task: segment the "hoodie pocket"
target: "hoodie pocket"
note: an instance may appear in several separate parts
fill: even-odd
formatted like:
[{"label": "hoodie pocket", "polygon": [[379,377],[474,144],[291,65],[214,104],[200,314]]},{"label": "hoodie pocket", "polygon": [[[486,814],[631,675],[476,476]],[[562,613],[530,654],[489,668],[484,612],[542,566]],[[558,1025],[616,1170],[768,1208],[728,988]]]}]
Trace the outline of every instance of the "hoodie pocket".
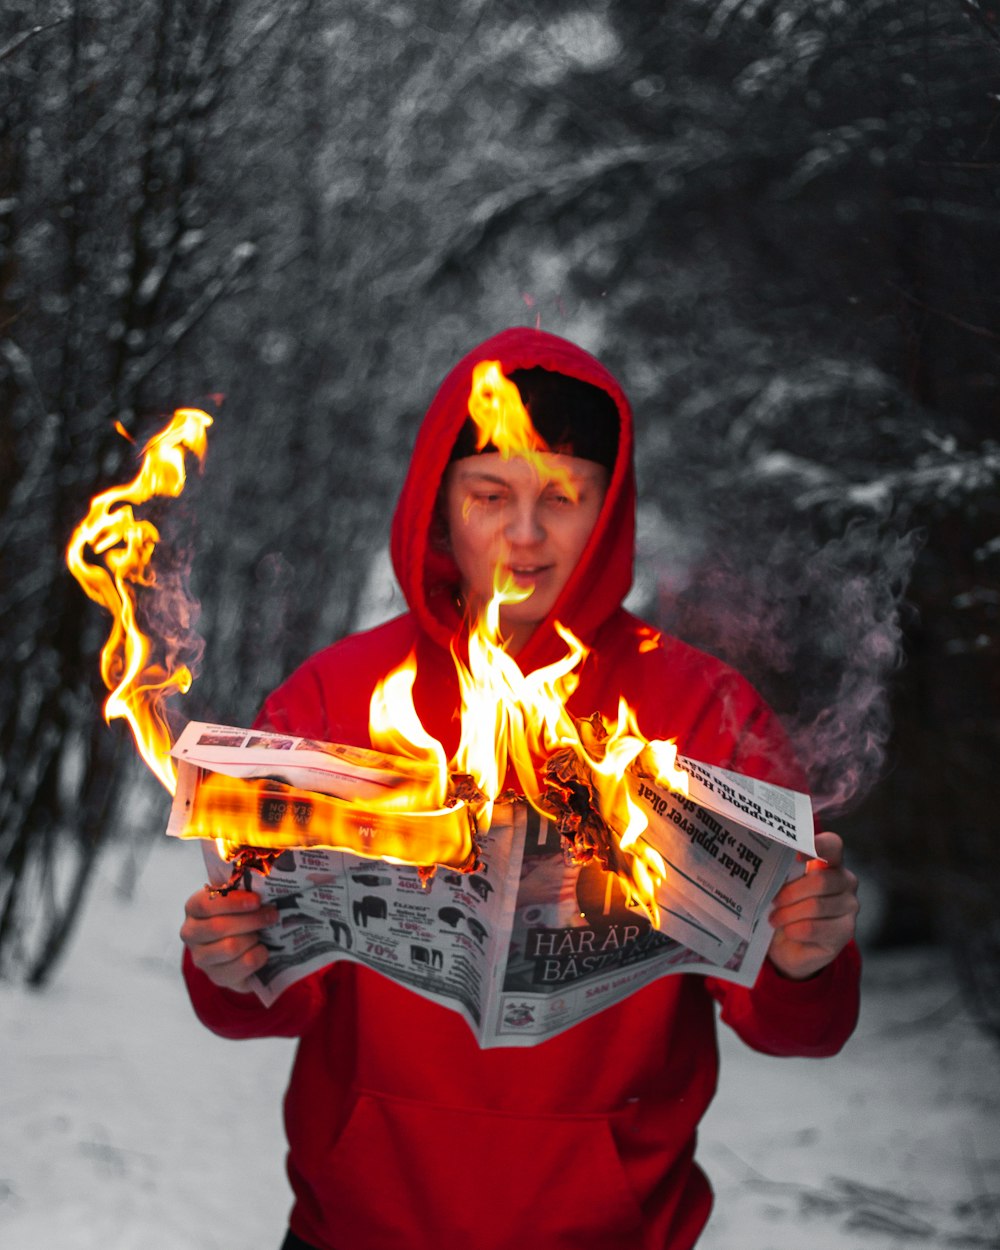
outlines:
[{"label": "hoodie pocket", "polygon": [[443,1107],[362,1092],[320,1173],[311,1176],[333,1245],[344,1250],[438,1250],[447,1245],[469,1250],[612,1250],[638,1250],[642,1243],[641,1215],[617,1152],[608,1119],[601,1116],[532,1116]]}]

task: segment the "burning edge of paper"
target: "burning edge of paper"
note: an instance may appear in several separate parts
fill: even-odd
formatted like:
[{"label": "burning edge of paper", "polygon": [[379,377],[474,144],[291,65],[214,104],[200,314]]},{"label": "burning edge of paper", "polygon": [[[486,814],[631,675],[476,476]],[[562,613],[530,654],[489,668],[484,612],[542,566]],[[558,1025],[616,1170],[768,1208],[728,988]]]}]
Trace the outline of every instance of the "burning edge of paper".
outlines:
[{"label": "burning edge of paper", "polygon": [[462,868],[473,854],[474,813],[466,802],[458,798],[440,810],[398,812],[382,810],[267,779],[240,781],[210,773],[200,773],[183,837],[234,840],[231,831],[239,830],[236,840],[242,845],[274,849],[320,847],[345,850],[402,863],[440,863]]},{"label": "burning edge of paper", "polygon": [[428,779],[416,764],[370,750],[192,722],[187,726],[173,749],[179,779],[166,832],[180,838],[216,841],[221,857],[233,864],[232,889],[248,868],[265,874],[284,850],[318,848],[348,852],[370,858],[419,866],[423,878],[429,877],[438,864],[470,873],[479,865],[479,815],[485,799],[468,775],[452,773],[444,805],[432,806],[420,801]]},{"label": "burning edge of paper", "polygon": [[[417,867],[426,882],[438,864],[471,873],[479,864],[479,828],[489,826],[494,796],[487,797],[469,773],[449,772],[444,803],[440,802],[435,765],[375,750],[259,730],[190,722],[171,751],[178,768],[178,783],[167,832],[175,837],[216,841],[221,857],[233,864],[232,889],[249,869],[265,874],[284,850],[325,848]],[[542,793],[526,800],[555,822],[573,861],[581,865],[595,859],[606,870],[617,874],[630,889],[636,875],[649,890],[633,892],[656,921],[655,903],[648,905],[655,881],[662,877],[660,856],[639,837],[647,825],[645,815],[638,822],[625,785],[614,783],[615,813],[605,813],[599,769],[607,767],[616,778],[638,760],[614,760],[613,751],[620,740],[597,714],[575,725],[586,754],[569,746],[553,753],[545,764]]]}]

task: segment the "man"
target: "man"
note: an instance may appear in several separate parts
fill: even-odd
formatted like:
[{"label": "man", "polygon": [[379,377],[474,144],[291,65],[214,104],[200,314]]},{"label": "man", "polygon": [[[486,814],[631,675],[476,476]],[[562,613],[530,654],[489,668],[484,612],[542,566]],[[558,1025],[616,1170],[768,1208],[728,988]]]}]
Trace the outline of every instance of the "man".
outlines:
[{"label": "man", "polygon": [[[665,977],[553,1039],[531,1048],[480,1050],[460,1017],[357,965],[339,963],[289,987],[269,1009],[247,990],[248,977],[268,959],[257,935],[275,916],[249,892],[214,898],[202,889],[187,903],[185,972],[194,1007],[207,1026],[227,1037],[294,1036],[301,1038],[285,1104],[294,1205],[285,1250],[419,1250],[451,1245],[488,1250],[524,1245],[536,1250],[690,1250],[709,1216],[711,1191],[693,1159],[697,1125],[714,1091],[717,1072],[713,1003],[747,1043],[770,1054],[826,1055],[837,1051],[855,1027],[859,962],[852,942],[857,892],[836,834],[821,833],[809,871],[783,888],[775,902],[770,954],[753,989],[692,975]],[[631,412],[623,391],[601,364],[572,344],[539,331],[515,328],[487,341],[459,362],[441,385],[419,433],[393,524],[391,553],[410,611],[371,631],[345,639],[313,657],[266,701],[259,723],[275,730],[367,746],[369,702],[375,683],[413,651],[418,665],[413,701],[422,722],[452,756],[458,742],[458,686],[452,654],[499,579],[514,588],[500,615],[501,630],[524,673],[556,660],[566,651],[554,623],[567,625],[589,648],[569,709],[575,716],[616,715],[619,695],[628,699],[647,738],[675,739],[682,754],[801,789],[803,784],[776,719],[744,679],[715,660],[651,629],[621,609],[632,575],[635,506]],[[531,454],[486,443],[469,407],[475,366],[494,360],[517,385],[538,439]]]}]

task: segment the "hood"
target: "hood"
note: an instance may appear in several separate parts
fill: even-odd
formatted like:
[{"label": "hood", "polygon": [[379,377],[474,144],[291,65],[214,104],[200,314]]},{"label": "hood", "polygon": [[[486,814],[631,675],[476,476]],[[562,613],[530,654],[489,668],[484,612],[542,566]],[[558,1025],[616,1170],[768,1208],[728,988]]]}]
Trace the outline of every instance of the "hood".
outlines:
[{"label": "hood", "polygon": [[462,632],[463,622],[457,599],[459,572],[450,556],[431,545],[430,536],[435,503],[455,440],[466,419],[474,366],[482,360],[498,360],[504,372],[540,366],[602,388],[613,399],[620,417],[618,452],[602,511],[575,571],[549,615],[516,658],[526,672],[564,655],[565,646],[552,627],[558,620],[588,644],[599,626],[620,606],[631,585],[634,553],[635,500],[632,415],[628,400],[614,377],[590,354],[559,336],[529,328],[512,328],[490,338],[468,353],[447,375],[433,399],[419,431],[392,525],[391,552],[396,575],[410,608],[422,630],[445,648]]}]

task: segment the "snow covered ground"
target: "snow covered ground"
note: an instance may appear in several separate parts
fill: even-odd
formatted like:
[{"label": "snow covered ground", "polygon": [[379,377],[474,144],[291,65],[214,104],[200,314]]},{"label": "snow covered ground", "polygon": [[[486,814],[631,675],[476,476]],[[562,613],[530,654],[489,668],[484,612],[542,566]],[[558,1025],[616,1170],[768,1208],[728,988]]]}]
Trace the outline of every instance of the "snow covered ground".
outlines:
[{"label": "snow covered ground", "polygon": [[[127,869],[125,848],[106,855],[75,943],[49,989],[40,994],[0,985],[0,1245],[19,1250],[276,1250],[284,1231],[289,1192],[284,1179],[280,1100],[293,1049],[290,1042],[227,1043],[203,1031],[190,1012],[178,975],[178,939],[183,900],[204,878],[198,846],[156,841],[129,902],[116,887]],[[702,1131],[699,1155],[717,1190],[717,1208],[702,1243],[704,1250],[895,1250],[899,1247],[1000,1247],[1000,1049],[974,1029],[960,1003],[946,960],[934,950],[868,956],[862,1023],[842,1056],[824,1061],[773,1060],[754,1054],[725,1033],[721,1090]]]}]

